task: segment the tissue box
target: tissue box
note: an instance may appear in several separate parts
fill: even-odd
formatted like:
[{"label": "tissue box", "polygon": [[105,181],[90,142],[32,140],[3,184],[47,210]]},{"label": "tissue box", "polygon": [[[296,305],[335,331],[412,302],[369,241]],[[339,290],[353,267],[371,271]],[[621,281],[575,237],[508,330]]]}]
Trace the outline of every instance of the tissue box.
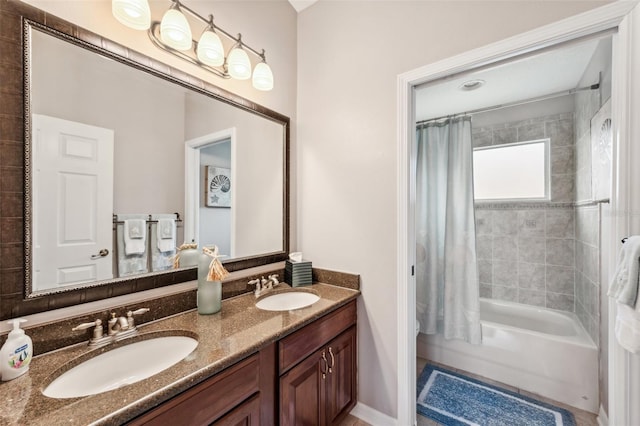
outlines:
[{"label": "tissue box", "polygon": [[312,262],[310,261],[291,262],[290,260],[286,260],[285,265],[285,282],[289,284],[293,287],[308,285],[312,285]]}]

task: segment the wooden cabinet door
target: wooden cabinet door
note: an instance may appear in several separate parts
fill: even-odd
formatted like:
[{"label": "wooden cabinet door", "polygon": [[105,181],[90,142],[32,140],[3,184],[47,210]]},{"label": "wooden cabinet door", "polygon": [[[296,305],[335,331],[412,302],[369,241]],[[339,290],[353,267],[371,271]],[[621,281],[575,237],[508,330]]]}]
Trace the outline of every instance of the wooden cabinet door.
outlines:
[{"label": "wooden cabinet door", "polygon": [[327,375],[326,402],[326,423],[321,424],[337,425],[355,405],[356,401],[356,362],[357,356],[356,349],[357,345],[356,340],[356,328],[354,326],[329,343],[327,347],[327,351],[330,369]]},{"label": "wooden cabinet door", "polygon": [[327,364],[322,357],[324,353],[324,348],[312,354],[285,374],[280,379],[280,426],[316,426],[325,424],[324,394],[326,390],[325,382],[327,377],[323,377],[323,372],[327,372]]},{"label": "wooden cabinet door", "polygon": [[214,426],[256,426],[260,425],[260,401],[259,394],[254,396],[250,399],[237,407],[217,421],[212,424]]}]

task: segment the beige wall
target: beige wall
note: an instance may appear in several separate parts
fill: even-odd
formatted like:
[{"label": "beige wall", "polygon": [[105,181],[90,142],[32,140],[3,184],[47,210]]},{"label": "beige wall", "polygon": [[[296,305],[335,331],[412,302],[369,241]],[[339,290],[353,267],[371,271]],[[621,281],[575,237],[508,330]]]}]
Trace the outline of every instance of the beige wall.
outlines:
[{"label": "beige wall", "polygon": [[282,250],[282,212],[283,198],[282,187],[284,179],[283,171],[280,166],[283,162],[282,125],[254,114],[220,103],[213,103],[205,96],[189,96],[186,103],[185,140],[198,138],[234,127],[236,132],[235,161],[235,182],[232,196],[234,200],[233,223],[235,230],[234,257],[244,257],[259,253],[268,253]]},{"label": "beige wall", "polygon": [[363,294],[359,304],[359,401],[394,418],[397,413],[397,352],[396,261],[397,189],[396,79],[398,74],[537,27],[603,4],[599,2],[565,1],[544,2],[534,1],[495,2],[477,1],[320,1],[298,15],[298,150],[297,154],[298,186],[298,247],[316,266],[361,273]]},{"label": "beige wall", "polygon": [[183,89],[166,84],[161,86],[160,81],[113,61],[107,62],[90,52],[38,31],[34,31],[31,82],[33,112],[67,120],[110,129],[114,131],[114,197],[113,212],[117,214],[139,213],[143,214],[179,212],[184,217],[184,139],[185,103]]}]

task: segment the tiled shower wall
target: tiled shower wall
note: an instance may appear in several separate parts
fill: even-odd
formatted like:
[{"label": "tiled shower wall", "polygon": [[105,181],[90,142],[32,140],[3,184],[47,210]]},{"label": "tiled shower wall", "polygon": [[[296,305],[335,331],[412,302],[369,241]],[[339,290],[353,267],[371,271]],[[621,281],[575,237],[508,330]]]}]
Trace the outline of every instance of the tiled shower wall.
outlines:
[{"label": "tiled shower wall", "polygon": [[575,242],[576,260],[576,302],[575,311],[581,322],[596,344],[598,344],[599,338],[600,311],[599,304],[600,299],[599,276],[599,206],[590,206],[586,207],[577,207],[575,216],[576,220],[576,238]]},{"label": "tiled shower wall", "polygon": [[478,260],[481,296],[574,312],[574,278],[575,274],[574,245],[574,207],[557,205],[546,207],[540,204],[535,207],[491,208],[480,207],[476,211]]},{"label": "tiled shower wall", "polygon": [[[600,311],[600,287],[599,283],[600,265],[599,239],[600,219],[600,210],[597,206],[585,206],[576,208],[576,239],[575,243],[576,259],[576,304],[575,311],[584,327],[597,345],[599,341]],[[581,202],[592,200],[591,143],[591,134],[590,127],[591,119],[597,112],[601,105],[600,91],[595,90],[577,93],[575,97],[576,180],[576,200],[579,206]]]},{"label": "tiled shower wall", "polygon": [[551,156],[551,201],[538,203],[486,203],[476,202],[477,241],[481,296],[570,311],[575,311],[575,214],[573,205],[575,187],[574,146],[574,126],[572,113],[567,113],[473,129],[474,147],[550,138]]}]

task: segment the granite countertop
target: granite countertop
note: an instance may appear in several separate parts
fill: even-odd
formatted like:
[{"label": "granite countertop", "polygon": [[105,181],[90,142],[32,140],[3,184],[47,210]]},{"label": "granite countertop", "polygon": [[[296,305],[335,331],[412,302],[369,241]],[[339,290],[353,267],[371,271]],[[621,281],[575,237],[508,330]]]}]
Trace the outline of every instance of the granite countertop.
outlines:
[{"label": "granite countertop", "polygon": [[281,338],[358,297],[359,291],[321,283],[317,283],[308,287],[320,295],[320,300],[308,307],[292,311],[273,312],[261,310],[255,307],[256,297],[251,293],[222,301],[222,311],[213,315],[200,315],[194,310],[139,327],[139,336],[131,339],[142,339],[164,334],[196,335],[199,343],[192,354],[177,364],[157,374],[136,383],[111,391],[86,397],[63,399],[46,398],[41,390],[60,373],[58,369],[68,369],[78,362],[77,358],[90,356],[87,352],[94,351],[98,354],[127,343],[127,340],[97,349],[89,349],[85,343],[38,356],[33,359],[28,373],[14,380],[0,383],[0,401],[3,401],[0,416],[0,425],[51,425],[120,424],[132,419],[146,411],[256,352],[260,348]]}]

